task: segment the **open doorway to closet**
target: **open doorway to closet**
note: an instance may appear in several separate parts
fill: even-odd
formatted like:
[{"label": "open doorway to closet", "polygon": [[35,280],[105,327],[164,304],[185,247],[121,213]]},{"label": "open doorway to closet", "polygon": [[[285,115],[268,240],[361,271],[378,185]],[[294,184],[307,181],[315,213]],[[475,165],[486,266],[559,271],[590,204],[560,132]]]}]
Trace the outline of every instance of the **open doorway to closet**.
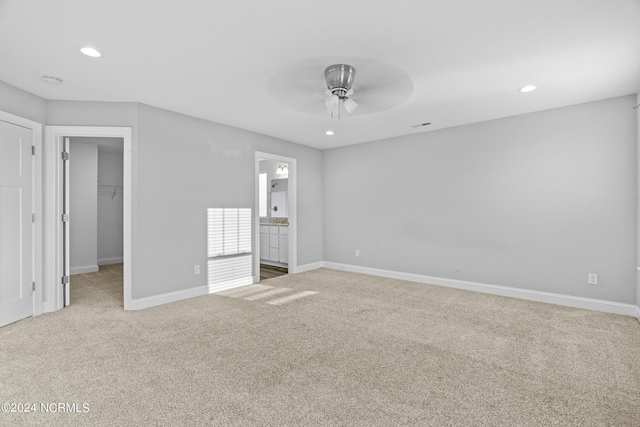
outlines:
[{"label": "open doorway to closet", "polygon": [[[77,300],[70,282],[72,273],[77,273],[74,277],[82,275],[101,274],[107,269],[119,267],[118,271],[106,280],[119,282],[114,303],[126,310],[133,309],[131,267],[132,227],[132,129],[127,127],[47,126],[45,130],[46,154],[46,188],[45,195],[46,217],[45,273],[47,280],[47,293],[53,297],[47,311],[57,311]],[[108,204],[116,213],[110,217],[119,228],[116,232],[112,228],[106,232],[99,227],[109,226],[109,217],[98,213],[98,203],[101,198],[101,205]],[[74,204],[90,199],[96,214],[83,216],[82,207],[72,206],[72,199]],[[77,254],[77,248],[86,233],[92,240],[85,247],[91,258],[81,258],[84,254]],[[73,197],[72,187],[85,186],[92,192]],[[109,234],[99,245],[99,234]],[[74,230],[73,243],[70,231]],[[72,139],[77,145],[71,146]],[[80,178],[71,175],[81,174]],[[109,163],[113,166],[105,168]]]},{"label": "open doorway to closet", "polygon": [[70,138],[69,193],[69,213],[73,220],[73,225],[70,229],[70,275],[97,272],[102,265],[122,264],[123,260],[123,138],[74,137]]},{"label": "open doorway to closet", "polygon": [[99,298],[102,302],[122,305],[123,295],[123,151],[124,139],[115,137],[73,137],[68,139],[68,199],[70,224],[69,231],[69,263],[70,283],[74,290],[74,303]]}]

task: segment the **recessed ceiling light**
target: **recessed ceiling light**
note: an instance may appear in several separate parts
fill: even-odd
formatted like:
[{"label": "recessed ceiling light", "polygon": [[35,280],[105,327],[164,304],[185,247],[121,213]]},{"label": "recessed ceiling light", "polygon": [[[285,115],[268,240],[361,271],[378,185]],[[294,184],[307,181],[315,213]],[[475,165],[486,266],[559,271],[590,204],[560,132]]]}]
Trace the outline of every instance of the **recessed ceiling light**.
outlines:
[{"label": "recessed ceiling light", "polygon": [[523,93],[531,92],[535,90],[536,90],[536,86],[530,85],[528,85],[523,87],[517,90],[520,92]]},{"label": "recessed ceiling light", "polygon": [[63,80],[57,77],[51,76],[42,76],[42,81],[48,84],[57,86],[63,83]]},{"label": "recessed ceiling light", "polygon": [[334,131],[330,130],[328,130],[324,133],[329,136],[334,135]]},{"label": "recessed ceiling light", "polygon": [[79,50],[85,55],[88,56],[95,58],[98,58],[102,56],[103,56],[101,52],[94,48],[90,47],[84,47]]}]

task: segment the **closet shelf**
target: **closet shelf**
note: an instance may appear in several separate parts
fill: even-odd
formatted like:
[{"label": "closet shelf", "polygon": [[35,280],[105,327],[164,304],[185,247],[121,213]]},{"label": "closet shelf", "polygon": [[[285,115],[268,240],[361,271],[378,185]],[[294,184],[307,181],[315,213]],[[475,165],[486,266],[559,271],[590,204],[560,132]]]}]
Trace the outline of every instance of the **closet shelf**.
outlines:
[{"label": "closet shelf", "polygon": [[117,195],[122,195],[123,193],[123,186],[121,185],[114,185],[98,184],[98,195],[104,195],[111,196],[112,200]]}]

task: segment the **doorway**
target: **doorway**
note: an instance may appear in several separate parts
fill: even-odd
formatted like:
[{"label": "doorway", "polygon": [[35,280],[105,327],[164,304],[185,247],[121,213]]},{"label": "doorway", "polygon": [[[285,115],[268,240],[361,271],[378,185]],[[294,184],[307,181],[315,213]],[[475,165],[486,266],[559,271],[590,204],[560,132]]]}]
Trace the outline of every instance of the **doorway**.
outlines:
[{"label": "doorway", "polygon": [[[73,217],[69,216],[69,198],[63,196],[70,191],[69,180],[64,176],[69,174],[69,163],[72,155],[64,156],[65,147],[69,140],[76,138],[84,139],[89,138],[94,141],[96,137],[105,143],[111,139],[113,144],[120,144],[122,148],[122,187],[118,196],[119,188],[115,188],[116,196],[122,198],[122,238],[123,304],[125,310],[133,308],[131,284],[131,251],[132,239],[131,234],[132,212],[132,133],[129,127],[101,127],[47,126],[45,136],[47,151],[46,161],[47,181],[46,197],[47,217],[51,222],[47,228],[46,271],[49,292],[53,297],[53,307],[49,311],[58,310],[69,304],[72,290],[69,285],[71,272],[70,259],[71,242],[69,229],[73,227]],[[110,182],[112,194],[116,184]],[[98,265],[96,247],[96,267]],[[96,181],[96,187],[101,189]]]},{"label": "doorway", "polygon": [[296,272],[297,262],[297,222],[296,195],[297,164],[296,159],[262,152],[255,152],[255,192],[254,227],[255,233],[254,242],[254,282],[284,274],[291,274]]},{"label": "doorway", "polygon": [[123,263],[123,162],[124,142],[122,138],[102,137],[98,138],[74,137],[70,139],[69,177],[70,217],[74,220],[70,232],[70,271],[72,275],[98,271],[99,266]]},{"label": "doorway", "polygon": [[260,166],[258,196],[260,224],[260,281],[288,274],[288,249],[289,245],[288,238],[289,211],[288,207],[289,189],[288,163],[271,160],[260,160]]},{"label": "doorway", "polygon": [[[68,180],[69,196],[69,287],[75,289],[80,285],[90,283],[94,286],[82,286],[85,293],[97,288],[110,289],[102,293],[106,296],[118,295],[122,304],[122,289],[114,293],[111,289],[114,282],[122,285],[122,278],[115,273],[122,272],[123,249],[123,162],[124,142],[122,138],[106,137],[71,137],[69,141]],[[105,274],[107,269],[111,274]]]}]

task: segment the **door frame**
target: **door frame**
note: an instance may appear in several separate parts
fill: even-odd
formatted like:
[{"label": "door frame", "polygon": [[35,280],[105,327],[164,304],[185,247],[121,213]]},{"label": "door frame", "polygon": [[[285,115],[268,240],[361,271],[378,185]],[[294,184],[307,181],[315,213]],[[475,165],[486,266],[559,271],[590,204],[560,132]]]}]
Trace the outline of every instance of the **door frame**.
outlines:
[{"label": "door frame", "polygon": [[45,126],[46,166],[46,177],[45,200],[47,225],[46,230],[45,265],[45,285],[47,289],[47,294],[52,296],[48,302],[47,311],[54,311],[62,309],[64,305],[63,294],[63,287],[61,283],[62,273],[62,234],[63,230],[61,218],[62,212],[62,189],[64,184],[62,178],[63,165],[61,159],[61,155],[64,137],[115,137],[123,139],[123,236],[124,310],[132,309],[132,273],[131,269],[132,241],[132,129],[127,127],[73,126]]},{"label": "door frame", "polygon": [[289,274],[293,274],[297,273],[297,174],[297,159],[274,154],[256,151],[255,156],[254,181],[254,207],[253,211],[254,223],[254,248],[253,252],[254,256],[253,268],[254,274],[254,283],[260,282],[260,220],[258,208],[259,204],[259,188],[260,160],[267,160],[279,162],[288,163],[288,184],[288,204],[289,232],[288,239],[289,249],[288,270]]},{"label": "door frame", "polygon": [[32,133],[32,144],[36,153],[32,157],[32,211],[35,215],[35,219],[32,230],[32,281],[35,282],[35,290],[33,293],[33,309],[32,316],[36,316],[43,313],[43,267],[42,263],[43,247],[43,193],[42,178],[43,174],[42,151],[42,124],[7,112],[0,110],[0,120],[25,128],[30,129]]}]

